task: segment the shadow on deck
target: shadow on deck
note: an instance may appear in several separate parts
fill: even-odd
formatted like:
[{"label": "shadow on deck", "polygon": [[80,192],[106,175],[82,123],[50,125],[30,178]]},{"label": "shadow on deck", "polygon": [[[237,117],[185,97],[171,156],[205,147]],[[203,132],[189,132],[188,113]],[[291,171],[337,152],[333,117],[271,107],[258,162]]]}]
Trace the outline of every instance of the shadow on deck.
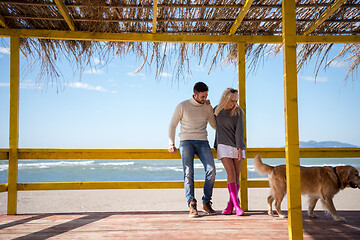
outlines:
[{"label": "shadow on deck", "polygon": [[[221,215],[207,216],[201,213],[199,218],[188,218],[187,212],[179,211],[173,212],[167,211],[165,212],[123,212],[101,213],[79,213],[57,214],[27,214],[11,216],[5,215],[0,215],[0,239],[34,239],[38,240],[51,238],[56,239],[105,239],[109,238],[120,239],[243,239],[288,239],[288,220],[270,216],[264,211],[248,211],[245,216],[238,217],[234,215],[228,216]],[[329,216],[322,211],[317,211],[319,218],[311,219],[303,212],[304,239],[360,239],[360,211],[339,211],[339,215],[346,218],[347,222],[336,222]]]}]

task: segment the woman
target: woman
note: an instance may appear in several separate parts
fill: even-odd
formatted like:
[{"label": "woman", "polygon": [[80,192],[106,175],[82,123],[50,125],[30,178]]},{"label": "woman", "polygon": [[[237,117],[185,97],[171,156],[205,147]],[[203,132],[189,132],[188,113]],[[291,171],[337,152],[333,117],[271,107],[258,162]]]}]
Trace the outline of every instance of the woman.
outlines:
[{"label": "woman", "polygon": [[222,214],[232,214],[233,208],[235,208],[236,215],[243,215],[244,211],[240,207],[240,202],[238,196],[240,186],[239,183],[239,178],[243,159],[245,158],[245,146],[243,138],[243,111],[238,105],[238,90],[231,88],[227,88],[223,93],[219,104],[214,108],[214,112],[216,119],[216,128],[215,147],[217,150],[217,158],[222,161],[223,164],[227,173],[227,185],[230,196],[230,199],[225,210],[223,210]]}]

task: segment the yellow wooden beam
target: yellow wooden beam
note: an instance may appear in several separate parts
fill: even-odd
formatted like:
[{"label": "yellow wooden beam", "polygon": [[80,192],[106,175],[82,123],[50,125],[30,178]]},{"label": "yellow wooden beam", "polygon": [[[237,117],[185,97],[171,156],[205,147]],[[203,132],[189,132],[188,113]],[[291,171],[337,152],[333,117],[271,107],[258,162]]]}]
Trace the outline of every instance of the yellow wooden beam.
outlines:
[{"label": "yellow wooden beam", "polygon": [[152,25],[153,23],[152,29],[152,33],[156,33],[157,23],[157,0],[152,0],[154,1],[153,6],[153,20]]},{"label": "yellow wooden beam", "polygon": [[[245,50],[245,43],[238,43],[238,61],[237,65],[238,69],[238,76],[239,102],[239,106],[244,110],[243,119],[243,123],[245,148],[245,150],[247,145],[246,130],[246,100],[245,96],[246,90],[245,86],[246,78],[246,73]],[[247,181],[248,183],[247,174],[247,159],[245,158],[242,163],[240,178],[240,199],[241,207],[244,211],[248,211],[248,190]]]},{"label": "yellow wooden beam", "polygon": [[301,148],[300,151],[300,157],[303,158],[360,158],[360,147],[355,147],[357,148]]},{"label": "yellow wooden beam", "polygon": [[[180,153],[171,154],[165,149],[19,149],[19,158],[22,159],[180,159]],[[213,154],[216,154],[215,150],[213,150]]]},{"label": "yellow wooden beam", "polygon": [[3,192],[7,192],[8,190],[8,184],[7,183],[5,184],[0,184],[0,193]]},{"label": "yellow wooden beam", "polygon": [[318,19],[306,28],[303,34],[305,35],[309,35],[312,32],[320,25],[329,17],[347,1],[348,0],[336,0],[331,6],[324,11]]},{"label": "yellow wooden beam", "polygon": [[248,183],[248,188],[269,188],[269,183],[267,179],[265,180],[249,180]]},{"label": "yellow wooden beam", "polygon": [[61,0],[55,0],[55,2],[61,14],[65,20],[71,31],[75,31],[76,30],[74,22],[67,9],[63,1]]},{"label": "yellow wooden beam", "polygon": [[303,239],[303,227],[302,218],[301,195],[300,168],[299,134],[298,133],[298,111],[297,88],[296,38],[296,12],[295,14],[296,4],[294,0],[282,0],[282,12],[283,20],[282,24],[283,48],[284,84],[284,96],[285,118],[285,143],[286,165],[287,196],[288,204],[288,225],[289,239]]},{"label": "yellow wooden beam", "polygon": [[[79,190],[102,189],[172,189],[176,188],[181,189],[184,187],[183,181],[138,181],[130,182],[124,182],[65,182],[31,183],[18,183],[18,191],[26,191],[49,190]],[[217,180],[214,185],[215,188],[224,188],[228,185],[226,180]],[[204,182],[203,180],[199,181],[195,181],[194,184],[195,188],[203,188]]]},{"label": "yellow wooden beam", "polygon": [[[18,191],[40,191],[47,190],[84,190],[107,189],[183,189],[183,181],[125,181],[123,182],[58,182],[36,183],[18,183],[17,186]],[[247,182],[251,188],[268,188],[269,184],[267,180],[254,180]],[[213,188],[227,188],[227,180],[216,180]],[[194,184],[195,188],[203,188],[204,182],[203,180],[197,180]],[[0,190],[6,189],[6,185],[2,186],[0,184]]]},{"label": "yellow wooden beam", "polygon": [[5,18],[1,15],[0,16],[0,25],[5,28],[8,28],[8,26],[7,26]]},{"label": "yellow wooden beam", "polygon": [[161,34],[129,33],[107,33],[93,32],[71,31],[43,30],[17,29],[0,29],[0,36],[3,37],[17,36],[21,38],[57,39],[60,40],[72,40],[95,41],[107,41],[130,42],[170,42],[193,43],[239,43],[243,42],[250,43],[281,43],[281,36],[241,35],[189,35]]},{"label": "yellow wooden beam", "polygon": [[250,8],[253,2],[253,0],[246,0],[245,4],[244,5],[241,9],[240,12],[235,21],[231,27],[229,33],[231,35],[235,34],[237,30],[244,18],[246,14]]},{"label": "yellow wooden beam", "polygon": [[360,35],[317,35],[319,36],[313,35],[310,36],[306,35],[298,35],[296,38],[297,43],[344,43],[360,43]]},{"label": "yellow wooden beam", "polygon": [[18,171],[18,139],[19,117],[19,63],[20,65],[19,56],[19,38],[15,37],[11,37],[10,42],[10,101],[9,144],[9,157],[8,180],[8,200],[7,213],[11,215],[16,214],[17,210],[17,193]]},{"label": "yellow wooden beam", "polygon": [[[173,154],[168,152],[167,149],[37,149],[39,148],[34,149],[18,148],[18,158],[21,159],[181,159],[180,153]],[[359,146],[354,148],[300,148],[300,158],[360,158],[360,150]],[[264,158],[285,158],[285,148],[247,148],[246,151],[247,158],[254,158],[258,153]],[[0,159],[3,160],[9,159],[9,149],[0,149]],[[216,158],[216,149],[211,149],[215,158]]]},{"label": "yellow wooden beam", "polygon": [[[248,35],[244,36],[238,35],[180,35],[154,34],[132,33],[101,33],[97,32],[93,33],[89,32],[71,31],[43,30],[15,29],[8,29],[2,28],[0,31],[0,37],[9,37],[14,36],[22,38],[58,39],[67,40],[101,41],[139,42],[166,42],[211,43],[261,43],[276,44],[282,42],[282,35],[272,36],[254,36]],[[329,35],[309,36],[299,35],[295,37],[297,43],[360,43],[360,35]]]},{"label": "yellow wooden beam", "polygon": [[[300,148],[300,157],[303,158],[360,158],[360,147],[354,147],[352,148]],[[262,158],[285,158],[285,148],[247,148],[247,158],[255,158],[256,154],[260,154]]]},{"label": "yellow wooden beam", "polygon": [[8,160],[9,158],[9,149],[0,149],[0,160]]},{"label": "yellow wooden beam", "polygon": [[285,158],[285,148],[247,148],[247,158],[253,158],[258,154],[260,154],[262,158]]}]

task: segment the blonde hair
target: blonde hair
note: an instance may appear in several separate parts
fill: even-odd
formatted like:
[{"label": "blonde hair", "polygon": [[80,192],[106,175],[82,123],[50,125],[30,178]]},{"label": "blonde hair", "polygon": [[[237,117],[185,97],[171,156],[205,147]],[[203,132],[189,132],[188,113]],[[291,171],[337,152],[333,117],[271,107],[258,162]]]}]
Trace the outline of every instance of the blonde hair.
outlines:
[{"label": "blonde hair", "polygon": [[[238,90],[231,88],[227,88],[223,93],[219,103],[214,112],[215,116],[219,116],[218,115],[222,109],[224,109],[230,100],[238,100]],[[240,114],[240,110],[241,112],[242,110],[237,103],[231,111],[230,115],[233,116]]]}]

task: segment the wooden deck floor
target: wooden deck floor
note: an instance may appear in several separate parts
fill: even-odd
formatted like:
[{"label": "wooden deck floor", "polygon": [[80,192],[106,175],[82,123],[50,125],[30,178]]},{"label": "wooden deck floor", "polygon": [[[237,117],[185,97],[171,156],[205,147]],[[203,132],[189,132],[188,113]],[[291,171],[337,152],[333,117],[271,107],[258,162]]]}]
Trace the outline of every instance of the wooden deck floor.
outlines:
[{"label": "wooden deck floor", "polygon": [[[211,216],[202,215],[198,218],[192,219],[187,216],[187,212],[133,212],[54,214],[38,214],[9,216],[0,214],[0,239],[71,239],[155,239],[165,240],[170,239],[288,239],[288,228],[287,219],[268,216],[265,211],[251,211],[240,217],[234,215],[228,216],[221,215]],[[346,218],[348,222],[342,223],[333,221],[331,217],[319,210],[317,219],[309,219],[304,211],[303,215],[304,239],[360,239],[360,211],[340,211],[340,215]]]}]

